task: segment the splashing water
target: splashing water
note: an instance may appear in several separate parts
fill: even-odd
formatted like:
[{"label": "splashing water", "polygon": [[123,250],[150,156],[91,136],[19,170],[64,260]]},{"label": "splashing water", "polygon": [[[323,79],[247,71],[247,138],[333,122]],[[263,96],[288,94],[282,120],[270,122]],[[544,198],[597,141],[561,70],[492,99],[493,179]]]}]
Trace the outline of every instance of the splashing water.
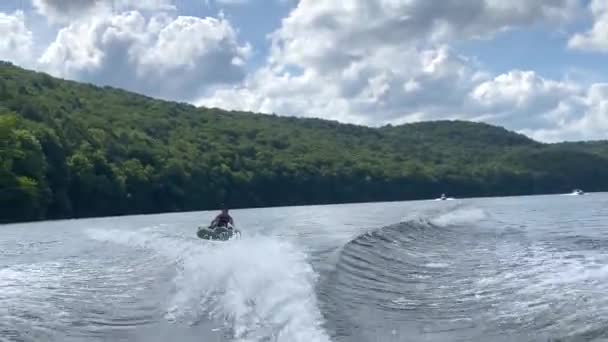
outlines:
[{"label": "splashing water", "polygon": [[461,209],[457,209],[441,215],[430,220],[435,225],[444,227],[451,225],[461,225],[475,223],[484,219],[488,216],[486,214],[482,209],[476,208],[465,208]]},{"label": "splashing water", "polygon": [[98,240],[115,242],[138,248],[144,248],[160,254],[176,263],[176,274],[174,281],[174,290],[168,302],[165,317],[169,322],[186,322],[191,325],[208,318],[220,325],[219,329],[229,332],[236,341],[264,341],[270,338],[274,341],[330,341],[321,326],[322,320],[316,301],[314,287],[317,277],[305,254],[299,251],[291,243],[268,237],[258,237],[219,243],[168,235],[157,228],[150,228],[141,231],[125,233],[108,230],[91,230],[88,235]]}]

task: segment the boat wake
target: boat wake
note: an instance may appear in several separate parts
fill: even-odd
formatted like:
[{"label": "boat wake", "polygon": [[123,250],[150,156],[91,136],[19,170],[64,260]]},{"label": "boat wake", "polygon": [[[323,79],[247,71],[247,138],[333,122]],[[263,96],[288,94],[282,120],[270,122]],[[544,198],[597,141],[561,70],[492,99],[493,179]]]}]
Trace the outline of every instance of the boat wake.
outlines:
[{"label": "boat wake", "polygon": [[322,317],[316,302],[315,289],[317,275],[307,260],[307,256],[290,243],[270,237],[254,237],[217,243],[167,233],[163,227],[153,227],[138,231],[130,232],[106,230],[91,230],[88,235],[97,240],[113,242],[145,250],[162,255],[174,269],[173,287],[168,296],[164,317],[168,322],[195,326],[205,321],[210,322],[226,339],[240,341],[330,341],[322,327]]},{"label": "boat wake", "polygon": [[[603,322],[608,315],[608,296],[598,295],[607,289],[608,268],[604,266],[607,258],[597,252],[608,244],[605,240],[576,237],[557,238],[550,236],[528,234],[525,227],[508,225],[492,219],[483,210],[475,208],[457,208],[451,211],[410,220],[366,233],[352,240],[343,248],[333,276],[321,288],[325,298],[333,298],[328,321],[336,322],[335,334],[343,333],[362,341],[372,341],[377,336],[385,334],[385,341],[422,340],[432,335],[437,340],[483,340],[482,336],[493,336],[488,340],[545,340],[555,338],[579,338],[583,336],[608,337],[608,333]],[[577,326],[579,321],[588,322],[586,326],[575,331],[568,327]]]}]

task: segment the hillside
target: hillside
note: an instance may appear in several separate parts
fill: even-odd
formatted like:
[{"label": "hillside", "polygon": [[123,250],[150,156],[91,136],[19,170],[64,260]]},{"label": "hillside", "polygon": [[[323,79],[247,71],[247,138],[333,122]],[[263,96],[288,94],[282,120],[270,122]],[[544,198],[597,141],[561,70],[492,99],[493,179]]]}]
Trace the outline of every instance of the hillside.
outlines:
[{"label": "hillside", "polygon": [[372,128],[315,119],[300,119],[196,107],[186,104],[162,101],[108,87],[99,87],[62,80],[2,63],[0,67],[0,221],[14,221],[210,209],[225,203],[232,207],[243,207],[432,198],[443,192],[456,196],[512,195],[563,192],[578,186],[589,191],[608,190],[608,143],[589,143],[545,145],[501,128],[479,123],[444,121]]}]

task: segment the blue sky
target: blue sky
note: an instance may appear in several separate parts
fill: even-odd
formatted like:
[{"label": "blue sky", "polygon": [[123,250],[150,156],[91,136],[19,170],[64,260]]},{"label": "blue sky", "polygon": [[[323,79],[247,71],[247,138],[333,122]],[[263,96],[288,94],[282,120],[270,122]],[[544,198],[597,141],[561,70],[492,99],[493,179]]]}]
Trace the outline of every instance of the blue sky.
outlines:
[{"label": "blue sky", "polygon": [[[551,78],[576,77],[581,77],[581,81],[598,81],[605,80],[608,73],[608,66],[605,55],[600,53],[574,50],[567,48],[569,34],[562,32],[551,32],[544,28],[535,28],[531,29],[520,29],[497,35],[493,40],[475,41],[467,41],[456,44],[458,51],[466,55],[474,56],[483,62],[484,66],[495,73],[503,73],[513,69],[519,69],[534,70],[542,76]],[[569,28],[570,35],[578,30]],[[581,25],[577,26],[582,29]]]},{"label": "blue sky", "polygon": [[317,117],[373,126],[405,123],[423,120],[458,119],[481,121],[504,126],[543,141],[606,139],[608,130],[608,63],[608,3],[604,0],[513,0],[506,2],[490,0],[249,0],[5,0],[0,5],[0,35],[7,38],[0,42],[0,58],[28,68],[47,72],[58,77],[119,87],[164,99],[184,101],[199,105],[305,117]]}]

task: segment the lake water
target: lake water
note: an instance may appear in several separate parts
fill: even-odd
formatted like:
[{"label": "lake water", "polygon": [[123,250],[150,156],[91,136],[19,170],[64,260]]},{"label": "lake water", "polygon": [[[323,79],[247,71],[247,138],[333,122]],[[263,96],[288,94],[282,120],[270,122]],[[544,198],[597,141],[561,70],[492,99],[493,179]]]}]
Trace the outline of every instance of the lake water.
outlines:
[{"label": "lake water", "polygon": [[231,212],[243,234],[240,240],[214,243],[196,238],[195,231],[198,224],[209,222],[215,213],[205,212],[62,221],[0,226],[0,341],[275,341],[298,342],[336,341],[607,341],[608,337],[608,194],[591,194],[587,196],[554,196],[385,203],[237,210]]}]

